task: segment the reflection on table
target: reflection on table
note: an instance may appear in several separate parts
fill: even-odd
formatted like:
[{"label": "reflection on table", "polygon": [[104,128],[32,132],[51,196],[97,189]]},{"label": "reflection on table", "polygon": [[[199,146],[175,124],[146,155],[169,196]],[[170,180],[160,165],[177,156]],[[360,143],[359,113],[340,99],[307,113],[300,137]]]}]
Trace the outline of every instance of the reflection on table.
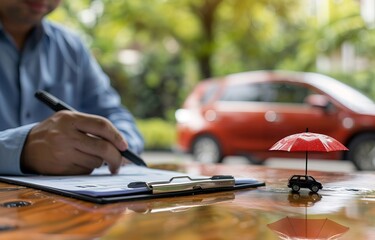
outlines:
[{"label": "reflection on table", "polygon": [[255,189],[149,200],[123,202],[111,204],[95,204],[53,194],[38,190],[0,183],[0,239],[172,239],[311,239],[332,237],[330,239],[375,239],[375,174],[370,172],[350,173],[340,173],[313,171],[308,173],[323,183],[323,189],[317,194],[312,194],[307,190],[302,190],[298,193],[292,193],[286,186],[288,178],[294,174],[303,174],[303,170],[294,170],[276,169],[258,166],[239,166],[187,164],[176,166],[167,165],[157,166],[173,170],[178,169],[187,173],[206,175],[229,174],[238,177],[252,177],[266,182],[266,186]]}]

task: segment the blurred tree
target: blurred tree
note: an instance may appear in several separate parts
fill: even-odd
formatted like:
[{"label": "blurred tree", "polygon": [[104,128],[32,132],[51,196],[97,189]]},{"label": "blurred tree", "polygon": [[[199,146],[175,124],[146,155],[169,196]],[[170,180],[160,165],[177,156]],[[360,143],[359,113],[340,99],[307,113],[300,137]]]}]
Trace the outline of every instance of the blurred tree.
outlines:
[{"label": "blurred tree", "polygon": [[[335,55],[345,43],[353,43],[357,52],[371,63],[374,58],[372,53],[375,49],[374,33],[366,29],[359,12],[359,2],[354,0],[343,1],[335,0],[320,1],[302,0],[149,0],[137,1],[84,0],[80,1],[63,1],[63,6],[50,17],[54,19],[76,28],[86,40],[105,71],[110,75],[114,85],[119,91],[128,107],[139,118],[158,117],[173,119],[172,113],[180,105],[186,94],[197,81],[214,76],[243,71],[263,69],[283,69],[309,71],[317,71],[316,62],[318,57]],[[318,2],[326,4],[329,15],[322,17]],[[373,75],[361,73],[360,82],[368,87],[368,77]]]}]

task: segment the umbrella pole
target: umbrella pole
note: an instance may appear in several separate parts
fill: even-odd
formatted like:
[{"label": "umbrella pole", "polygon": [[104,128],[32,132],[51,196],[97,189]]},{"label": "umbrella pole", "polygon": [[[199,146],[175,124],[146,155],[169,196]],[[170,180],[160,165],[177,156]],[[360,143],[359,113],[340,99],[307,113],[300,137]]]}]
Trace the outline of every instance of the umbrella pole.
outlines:
[{"label": "umbrella pole", "polygon": [[307,218],[307,205],[305,205],[305,236],[307,239],[308,235],[308,230],[307,227],[308,229]]},{"label": "umbrella pole", "polygon": [[[308,158],[308,151],[306,151],[306,157],[305,170],[305,176],[307,176],[307,172]],[[306,128],[306,132],[308,132],[308,128]]]},{"label": "umbrella pole", "polygon": [[308,151],[306,151],[306,157],[305,170],[305,174],[307,177],[307,172],[308,158]]}]

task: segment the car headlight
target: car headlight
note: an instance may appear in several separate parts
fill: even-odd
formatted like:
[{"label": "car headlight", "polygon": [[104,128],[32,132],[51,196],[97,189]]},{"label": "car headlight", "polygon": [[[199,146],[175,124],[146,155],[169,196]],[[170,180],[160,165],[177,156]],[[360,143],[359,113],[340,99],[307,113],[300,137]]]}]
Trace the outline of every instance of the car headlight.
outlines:
[{"label": "car headlight", "polygon": [[186,109],[177,109],[175,113],[175,117],[178,123],[185,123],[189,122],[192,118],[192,114],[190,110]]}]

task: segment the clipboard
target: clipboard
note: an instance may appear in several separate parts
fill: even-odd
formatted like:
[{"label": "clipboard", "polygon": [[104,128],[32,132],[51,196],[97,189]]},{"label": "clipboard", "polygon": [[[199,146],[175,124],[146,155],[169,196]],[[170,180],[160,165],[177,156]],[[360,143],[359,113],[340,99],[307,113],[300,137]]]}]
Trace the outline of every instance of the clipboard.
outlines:
[{"label": "clipboard", "polygon": [[97,169],[92,175],[78,176],[41,176],[37,175],[23,176],[0,176],[0,181],[29,187],[83,200],[101,204],[117,202],[179,196],[200,194],[225,191],[231,191],[239,189],[247,189],[265,186],[264,182],[255,179],[247,178],[236,178],[230,175],[200,176],[192,176],[179,172],[154,169],[132,165],[127,165],[121,169],[117,175],[110,175],[107,168]]}]

